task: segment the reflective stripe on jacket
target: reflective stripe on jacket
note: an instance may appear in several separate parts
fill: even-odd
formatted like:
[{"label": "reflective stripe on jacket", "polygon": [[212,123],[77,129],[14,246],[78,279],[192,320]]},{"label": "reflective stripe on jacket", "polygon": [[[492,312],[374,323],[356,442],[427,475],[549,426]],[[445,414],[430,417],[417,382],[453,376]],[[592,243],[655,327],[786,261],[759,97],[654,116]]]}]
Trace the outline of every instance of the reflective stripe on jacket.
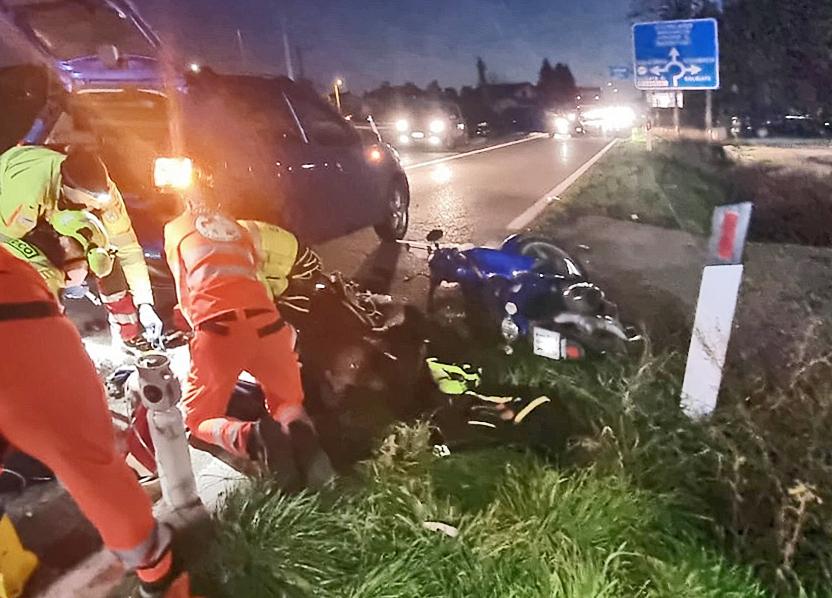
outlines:
[{"label": "reflective stripe on jacket", "polygon": [[66,276],[63,270],[57,267],[49,260],[45,254],[36,247],[24,241],[16,239],[9,239],[0,245],[11,255],[19,260],[29,264],[40,276],[56,300],[60,300],[61,291],[66,287]]},{"label": "reflective stripe on jacket", "polygon": [[39,274],[30,264],[13,256],[4,246],[0,246],[0,304],[19,303],[38,301],[57,303],[53,293],[48,289],[46,284]]},{"label": "reflective stripe on jacket", "polygon": [[13,256],[34,268],[56,300],[60,301],[61,293],[66,286],[66,273],[51,262],[42,251],[33,245],[19,239],[9,239],[0,245]]},{"label": "reflective stripe on jacket", "polygon": [[180,307],[191,326],[195,326],[224,312],[239,309],[275,309],[270,296],[258,277],[256,253],[248,232],[233,220],[217,214],[194,214],[187,211],[165,226],[165,250],[168,263],[175,280]]}]

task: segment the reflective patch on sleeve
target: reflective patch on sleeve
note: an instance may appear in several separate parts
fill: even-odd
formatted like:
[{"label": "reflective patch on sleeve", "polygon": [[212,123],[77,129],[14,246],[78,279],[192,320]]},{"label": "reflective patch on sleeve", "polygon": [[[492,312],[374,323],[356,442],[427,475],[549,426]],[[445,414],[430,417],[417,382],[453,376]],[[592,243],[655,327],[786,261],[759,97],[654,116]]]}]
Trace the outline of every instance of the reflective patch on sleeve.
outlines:
[{"label": "reflective patch on sleeve", "polygon": [[36,259],[40,254],[33,246],[26,242],[18,239],[10,239],[7,243],[10,247],[14,248],[21,256],[28,260]]}]

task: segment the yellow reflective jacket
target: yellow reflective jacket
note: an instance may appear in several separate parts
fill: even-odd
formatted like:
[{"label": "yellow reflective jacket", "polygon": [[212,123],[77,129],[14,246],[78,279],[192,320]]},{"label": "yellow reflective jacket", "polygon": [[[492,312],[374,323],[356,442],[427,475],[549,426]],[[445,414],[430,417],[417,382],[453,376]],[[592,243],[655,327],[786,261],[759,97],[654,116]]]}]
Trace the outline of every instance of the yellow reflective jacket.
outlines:
[{"label": "yellow reflective jacket", "polygon": [[[0,238],[20,239],[35,227],[40,217],[47,216],[57,208],[61,185],[60,167],[66,155],[40,146],[16,146],[0,155]],[[144,255],[133,228],[122,197],[115,184],[110,180],[110,191],[113,201],[108,208],[97,214],[103,222],[110,236],[110,243],[118,249],[118,255],[135,304],[154,303],[148,270],[144,260]]]},{"label": "yellow reflective jacket", "polygon": [[61,291],[66,287],[66,276],[64,272],[53,264],[40,249],[20,239],[6,239],[1,245],[14,257],[31,265],[38,273],[46,284],[50,291],[60,303],[60,299]]},{"label": "yellow reflective jacket", "polygon": [[298,256],[299,243],[296,237],[288,231],[278,226],[259,221],[249,220],[243,220],[238,222],[250,232],[258,257],[258,274],[261,280],[269,290],[274,300],[280,297],[287,289],[292,271]]}]

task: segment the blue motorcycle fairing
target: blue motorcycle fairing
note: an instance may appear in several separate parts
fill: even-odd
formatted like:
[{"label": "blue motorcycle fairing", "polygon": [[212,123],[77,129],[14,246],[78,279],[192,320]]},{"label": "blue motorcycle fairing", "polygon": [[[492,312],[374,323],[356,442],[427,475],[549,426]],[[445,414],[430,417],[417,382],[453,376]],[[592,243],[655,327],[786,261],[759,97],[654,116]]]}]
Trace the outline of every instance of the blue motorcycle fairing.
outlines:
[{"label": "blue motorcycle fairing", "polygon": [[463,252],[475,267],[476,266],[485,277],[497,276],[508,279],[512,279],[522,273],[532,272],[536,262],[535,258],[517,254],[512,254],[496,249],[481,247],[476,247]]}]

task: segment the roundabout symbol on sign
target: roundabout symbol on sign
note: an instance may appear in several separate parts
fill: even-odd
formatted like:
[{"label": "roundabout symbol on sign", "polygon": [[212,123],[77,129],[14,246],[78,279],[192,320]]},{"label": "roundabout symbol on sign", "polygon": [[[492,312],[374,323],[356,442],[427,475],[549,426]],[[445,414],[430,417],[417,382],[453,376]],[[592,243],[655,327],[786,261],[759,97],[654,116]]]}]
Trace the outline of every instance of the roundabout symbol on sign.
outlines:
[{"label": "roundabout symbol on sign", "polygon": [[[672,75],[673,83],[673,87],[678,87],[681,79],[687,75],[697,75],[702,72],[702,68],[696,65],[687,65],[680,60],[680,51],[675,47],[670,50],[669,55],[670,59],[668,63],[663,66],[655,66],[648,71],[657,76],[665,75],[669,73],[673,70],[679,71]],[[640,68],[647,70],[645,66]]]}]

